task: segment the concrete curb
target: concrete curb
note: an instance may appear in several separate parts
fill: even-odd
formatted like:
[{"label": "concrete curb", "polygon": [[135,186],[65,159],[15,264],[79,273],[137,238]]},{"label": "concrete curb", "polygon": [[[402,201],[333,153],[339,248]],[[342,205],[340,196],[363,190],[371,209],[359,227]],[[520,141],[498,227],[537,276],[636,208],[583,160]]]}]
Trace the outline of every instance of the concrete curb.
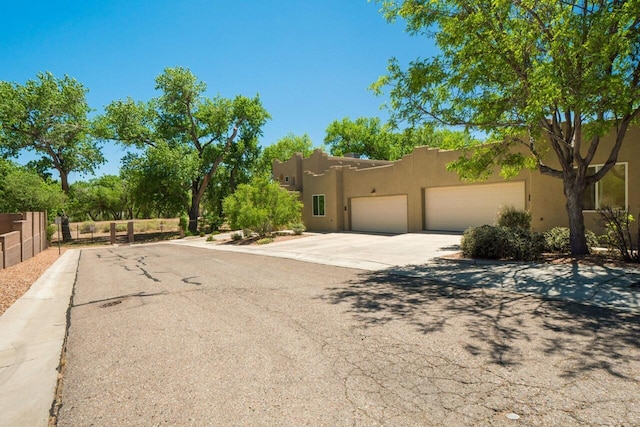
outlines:
[{"label": "concrete curb", "polygon": [[33,284],[29,290],[4,313],[0,319],[0,426],[47,426],[58,379],[58,369],[67,327],[67,314],[73,289],[80,254],[80,250],[68,250]]}]

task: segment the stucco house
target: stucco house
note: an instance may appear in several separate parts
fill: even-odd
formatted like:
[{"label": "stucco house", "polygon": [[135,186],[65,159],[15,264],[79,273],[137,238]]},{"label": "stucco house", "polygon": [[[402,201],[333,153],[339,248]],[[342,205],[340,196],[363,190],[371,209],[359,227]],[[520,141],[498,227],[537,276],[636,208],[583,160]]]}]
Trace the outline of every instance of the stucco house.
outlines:
[{"label": "stucco house", "polygon": [[[505,180],[496,172],[485,182],[469,183],[462,181],[457,174],[446,170],[446,165],[459,157],[461,152],[418,147],[412,153],[394,162],[330,156],[318,149],[305,159],[300,153],[283,162],[275,160],[273,164],[273,177],[289,190],[299,192],[303,205],[303,221],[309,231],[358,231],[392,233],[420,232],[424,230],[443,231],[462,231],[471,226],[494,223],[497,213],[502,206],[509,205],[532,213],[532,229],[543,232],[556,226],[567,226],[568,222],[561,180],[543,175],[537,170],[524,170],[510,180]],[[600,217],[596,210],[607,205],[625,207],[636,215],[640,212],[640,127],[632,127],[628,131],[616,165],[602,180],[588,189],[585,195],[585,224],[588,229],[601,233]],[[604,164],[615,137],[612,133],[604,137],[591,167],[597,168]],[[551,156],[547,164],[557,167]]]}]

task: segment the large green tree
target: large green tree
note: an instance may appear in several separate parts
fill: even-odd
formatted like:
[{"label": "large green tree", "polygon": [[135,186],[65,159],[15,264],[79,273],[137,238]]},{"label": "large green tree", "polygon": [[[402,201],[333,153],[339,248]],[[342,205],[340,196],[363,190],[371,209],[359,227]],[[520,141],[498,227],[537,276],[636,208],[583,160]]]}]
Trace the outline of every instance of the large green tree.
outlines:
[{"label": "large green tree", "polygon": [[305,157],[309,156],[313,150],[313,144],[311,139],[306,133],[302,135],[297,135],[290,133],[274,143],[264,148],[261,153],[256,166],[256,173],[260,175],[271,176],[272,172],[272,165],[274,160],[287,161],[296,153],[300,153]]},{"label": "large green tree", "polygon": [[224,162],[219,167],[210,183],[205,196],[202,210],[209,220],[215,219],[215,223],[222,223],[223,213],[223,200],[237,189],[238,185],[249,183],[256,172],[256,168],[260,158],[260,147],[252,141],[248,146],[241,142],[232,146],[228,155]]},{"label": "large green tree", "polygon": [[42,177],[34,170],[16,164],[7,160],[0,158],[0,212],[48,211],[50,216],[55,216],[65,203],[65,195],[62,191],[58,183]]},{"label": "large green tree", "polygon": [[190,191],[193,181],[198,177],[200,160],[195,152],[191,151],[189,147],[172,147],[165,142],[160,141],[154,146],[147,147],[142,154],[129,153],[122,161],[121,176],[126,183],[133,210],[142,217],[176,217],[189,210]]},{"label": "large green tree", "polygon": [[68,176],[70,172],[93,173],[95,167],[105,161],[101,152],[90,132],[90,126],[87,115],[91,111],[86,100],[87,89],[80,83],[66,75],[60,80],[48,72],[38,74],[36,79],[27,81],[24,85],[2,81],[0,85],[0,152],[7,156],[16,156],[24,151],[33,151],[42,156],[38,165],[55,169],[59,174],[62,188],[65,193],[69,192]]},{"label": "large green tree", "polygon": [[324,142],[332,155],[341,156],[349,153],[353,153],[364,156],[370,159],[385,160],[393,159],[394,150],[393,149],[397,142],[396,136],[392,133],[388,127],[382,124],[379,118],[358,117],[354,122],[348,116],[340,120],[336,120],[330,123],[326,130],[326,134]]},{"label": "large green tree", "polygon": [[416,146],[428,146],[433,148],[454,149],[466,148],[481,143],[467,132],[448,129],[441,129],[427,123],[420,126],[409,127],[401,131],[397,130],[399,124],[392,120],[386,124],[382,124],[379,118],[360,117],[354,121],[346,117],[341,120],[335,120],[326,129],[325,145],[331,154],[337,156],[342,156],[348,153],[355,153],[370,159],[387,160],[396,160],[407,154],[411,153]]},{"label": "large green tree", "polygon": [[[387,74],[373,86],[378,91],[390,86],[391,107],[397,119],[417,123],[427,122],[446,125],[460,125],[484,131],[507,144],[520,144],[526,147],[540,172],[562,180],[571,235],[572,254],[588,254],[582,210],[584,189],[603,178],[615,164],[628,127],[638,116],[640,109],[640,2],[636,0],[621,1],[499,0],[432,1],[428,0],[378,0],[388,20],[404,19],[410,33],[434,39],[441,52],[434,57],[416,60],[405,68],[394,58],[390,62]],[[616,133],[614,146],[606,153],[606,163],[594,174],[588,167],[601,147],[602,136],[612,128]],[[496,161],[506,160],[511,168],[518,160],[504,150],[496,149],[492,161],[486,151],[482,153],[487,169]],[[544,157],[547,150],[560,166],[556,168]]]},{"label": "large green tree", "polygon": [[[186,157],[190,165],[185,174],[189,176],[189,201],[186,207],[190,218],[189,231],[196,232],[201,202],[210,183],[219,167],[227,160],[235,145],[241,144],[245,147],[255,145],[269,116],[258,96],[251,98],[240,96],[230,99],[220,97],[208,98],[204,96],[207,86],[186,68],[166,68],[156,79],[156,88],[163,94],[147,102],[136,102],[131,99],[115,101],[106,107],[106,114],[98,120],[96,128],[99,135],[147,150],[147,154],[154,150],[163,149],[174,158]],[[175,185],[183,185],[185,181],[179,180]],[[155,174],[162,175],[162,170],[155,170]]]},{"label": "large green tree", "polygon": [[77,221],[86,219],[87,215],[93,221],[107,220],[111,219],[116,220],[120,220],[126,217],[133,219],[131,214],[132,208],[125,182],[121,177],[113,175],[105,175],[86,181],[77,181],[70,185],[70,201],[68,205],[67,213]]}]

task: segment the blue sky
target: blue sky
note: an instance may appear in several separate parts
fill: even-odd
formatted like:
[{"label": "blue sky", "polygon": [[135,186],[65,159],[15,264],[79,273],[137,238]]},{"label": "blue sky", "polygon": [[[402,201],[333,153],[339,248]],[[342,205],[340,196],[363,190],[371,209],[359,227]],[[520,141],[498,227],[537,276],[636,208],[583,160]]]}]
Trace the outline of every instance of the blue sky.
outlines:
[{"label": "blue sky", "polygon": [[[401,23],[389,24],[378,11],[380,5],[364,0],[224,0],[86,1],[50,1],[6,2],[3,6],[4,23],[0,28],[0,79],[22,84],[41,71],[49,71],[60,78],[66,73],[89,88],[88,103],[99,114],[110,101],[130,96],[137,100],[147,100],[159,94],[154,90],[154,79],[165,67],[186,66],[208,86],[207,95],[230,97],[237,95],[253,96],[258,93],[272,118],[264,128],[261,146],[270,145],[290,132],[309,135],[316,146],[321,146],[328,123],[344,117],[379,116],[384,120],[387,114],[379,109],[385,98],[376,97],[367,87],[385,72],[389,58],[396,57],[403,63],[433,54],[433,44],[425,38],[409,37]],[[125,148],[107,143],[102,150],[109,161],[96,174],[117,173]],[[77,180],[91,178],[74,176]]]}]

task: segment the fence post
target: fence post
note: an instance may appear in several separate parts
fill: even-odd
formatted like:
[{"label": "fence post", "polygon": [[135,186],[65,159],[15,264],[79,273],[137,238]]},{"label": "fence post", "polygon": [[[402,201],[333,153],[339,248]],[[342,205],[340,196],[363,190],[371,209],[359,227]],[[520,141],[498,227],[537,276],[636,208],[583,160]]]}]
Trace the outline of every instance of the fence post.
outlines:
[{"label": "fence post", "polygon": [[134,223],[133,221],[129,221],[127,224],[128,236],[128,241],[129,243],[133,243],[134,241]]},{"label": "fence post", "polygon": [[112,245],[116,243],[116,223],[112,222],[111,224],[110,222],[110,242]]}]

